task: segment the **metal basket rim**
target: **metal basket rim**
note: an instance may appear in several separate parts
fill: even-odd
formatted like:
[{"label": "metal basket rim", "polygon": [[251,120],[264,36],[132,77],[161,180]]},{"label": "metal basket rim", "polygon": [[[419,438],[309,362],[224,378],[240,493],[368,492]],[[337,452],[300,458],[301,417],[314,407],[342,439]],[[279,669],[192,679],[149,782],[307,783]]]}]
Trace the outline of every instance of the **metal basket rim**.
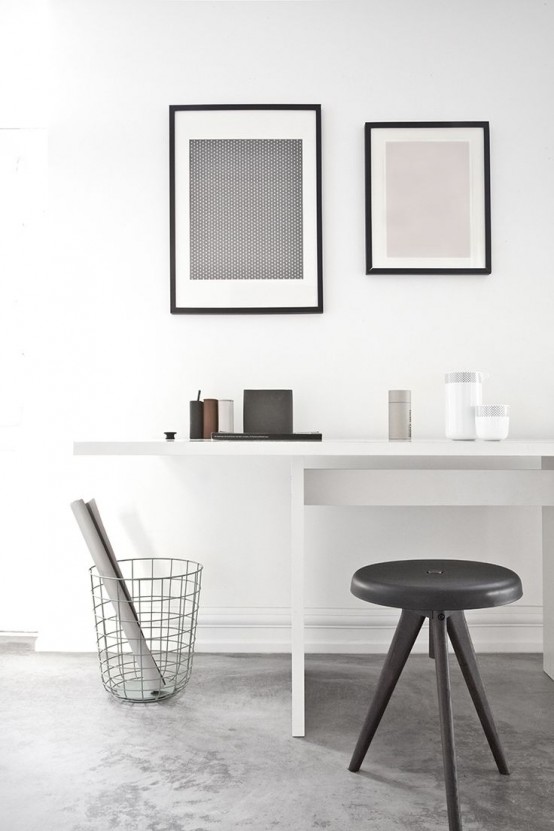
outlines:
[{"label": "metal basket rim", "polygon": [[100,574],[98,567],[94,564],[88,568],[90,574],[103,580],[130,581],[143,581],[164,580],[184,578],[189,578],[201,573],[203,569],[203,565],[196,561],[181,558],[159,557],[144,557],[140,558],[128,558],[117,560],[118,564],[133,562],[143,562],[147,561],[154,562],[171,562],[192,564],[197,567],[195,570],[182,573],[167,575],[163,577],[154,577],[150,576],[142,577],[113,577]]}]

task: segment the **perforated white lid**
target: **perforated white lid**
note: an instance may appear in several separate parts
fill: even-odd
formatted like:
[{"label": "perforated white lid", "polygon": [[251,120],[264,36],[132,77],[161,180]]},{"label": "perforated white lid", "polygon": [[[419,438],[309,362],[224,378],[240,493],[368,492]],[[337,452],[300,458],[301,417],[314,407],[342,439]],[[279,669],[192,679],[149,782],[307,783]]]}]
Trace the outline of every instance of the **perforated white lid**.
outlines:
[{"label": "perforated white lid", "polygon": [[504,417],[509,415],[510,405],[475,405],[475,415],[478,417]]},{"label": "perforated white lid", "polygon": [[484,377],[484,373],[477,371],[459,371],[457,372],[449,372],[445,374],[445,383],[481,383]]}]

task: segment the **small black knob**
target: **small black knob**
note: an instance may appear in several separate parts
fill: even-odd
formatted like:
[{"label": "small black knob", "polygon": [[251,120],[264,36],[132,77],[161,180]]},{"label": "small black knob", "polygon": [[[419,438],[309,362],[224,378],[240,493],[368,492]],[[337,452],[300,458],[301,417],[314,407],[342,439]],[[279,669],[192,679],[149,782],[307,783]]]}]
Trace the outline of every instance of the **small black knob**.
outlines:
[{"label": "small black knob", "polygon": [[444,613],[440,613],[438,616],[438,619],[442,621],[446,618],[445,617]]},{"label": "small black knob", "polygon": [[169,431],[171,432],[164,432],[165,437],[167,441],[172,441],[175,439],[176,433],[177,432],[173,432]]}]

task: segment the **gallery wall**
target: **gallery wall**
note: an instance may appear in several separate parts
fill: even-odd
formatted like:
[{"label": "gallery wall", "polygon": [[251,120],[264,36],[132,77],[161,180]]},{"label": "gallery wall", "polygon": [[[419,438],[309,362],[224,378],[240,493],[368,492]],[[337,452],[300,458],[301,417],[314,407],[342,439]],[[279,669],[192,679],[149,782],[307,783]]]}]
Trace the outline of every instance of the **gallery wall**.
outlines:
[{"label": "gallery wall", "polygon": [[[554,112],[548,102],[554,63],[549,35],[554,25],[554,3],[535,0],[388,0],[325,2],[180,2],[168,0],[53,0],[51,7],[50,220],[51,270],[32,273],[27,354],[31,370],[15,452],[25,482],[14,495],[26,528],[13,534],[18,565],[30,578],[26,627],[38,630],[40,649],[94,649],[86,553],[67,504],[74,498],[95,496],[119,556],[186,556],[205,564],[199,648],[243,650],[286,649],[289,596],[287,461],[72,457],[73,439],[162,437],[164,429],[188,434],[188,402],[201,387],[204,396],[232,398],[239,413],[243,388],[293,388],[296,430],[320,430],[328,437],[387,437],[387,389],[412,389],[414,438],[444,436],[444,372],[457,368],[486,371],[485,401],[512,404],[511,437],[554,438],[553,320]],[[168,106],[188,103],[318,103],[322,105],[324,315],[169,315]],[[365,608],[348,593],[351,571],[366,562],[403,556],[454,556],[498,561],[520,571],[526,590],[523,600],[510,609],[476,617],[476,639],[482,649],[540,649],[541,626],[540,517],[537,509],[312,509],[307,515],[308,638],[314,649],[383,649],[395,615]],[[363,122],[487,120],[491,128],[492,272],[490,276],[365,276],[364,256]],[[12,598],[6,614],[21,612]]]}]

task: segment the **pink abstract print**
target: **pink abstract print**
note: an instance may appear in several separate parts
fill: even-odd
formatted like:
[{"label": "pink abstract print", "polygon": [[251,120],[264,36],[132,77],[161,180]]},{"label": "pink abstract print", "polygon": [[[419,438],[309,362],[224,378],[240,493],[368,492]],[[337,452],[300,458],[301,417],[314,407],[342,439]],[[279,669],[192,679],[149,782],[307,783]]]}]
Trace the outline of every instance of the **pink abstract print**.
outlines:
[{"label": "pink abstract print", "polygon": [[387,256],[401,258],[428,257],[468,257],[471,251],[470,222],[470,147],[467,141],[389,141],[386,145],[386,221],[387,233],[386,246]]}]

